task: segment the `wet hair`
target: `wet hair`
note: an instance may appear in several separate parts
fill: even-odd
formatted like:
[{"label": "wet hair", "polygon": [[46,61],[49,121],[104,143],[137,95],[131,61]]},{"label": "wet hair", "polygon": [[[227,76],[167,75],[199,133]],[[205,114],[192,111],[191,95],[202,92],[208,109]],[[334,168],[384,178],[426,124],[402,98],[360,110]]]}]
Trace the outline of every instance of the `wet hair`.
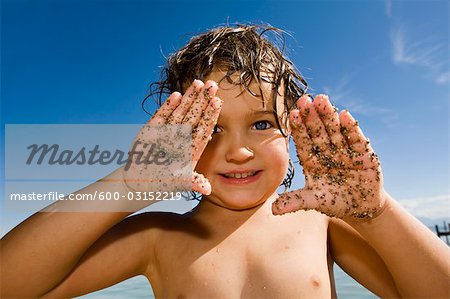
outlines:
[{"label": "wet hair", "polygon": [[[215,70],[225,70],[226,74],[221,80],[225,79],[230,83],[243,86],[245,90],[254,96],[261,97],[264,106],[264,97],[261,86],[262,82],[271,83],[273,87],[272,94],[273,108],[278,127],[285,137],[287,135],[281,126],[277,111],[276,101],[280,85],[283,84],[284,90],[284,110],[286,114],[293,109],[298,98],[305,93],[308,87],[307,83],[284,53],[285,49],[285,31],[268,25],[249,25],[237,24],[233,26],[229,25],[215,28],[193,37],[185,46],[169,56],[166,63],[162,68],[160,81],[150,84],[150,93],[144,100],[142,104],[145,111],[145,101],[151,96],[159,106],[164,98],[175,91],[184,92],[194,79],[202,80]],[[249,86],[255,81],[259,87],[259,95],[252,91]],[[283,117],[283,127],[286,127],[287,117]]]}]

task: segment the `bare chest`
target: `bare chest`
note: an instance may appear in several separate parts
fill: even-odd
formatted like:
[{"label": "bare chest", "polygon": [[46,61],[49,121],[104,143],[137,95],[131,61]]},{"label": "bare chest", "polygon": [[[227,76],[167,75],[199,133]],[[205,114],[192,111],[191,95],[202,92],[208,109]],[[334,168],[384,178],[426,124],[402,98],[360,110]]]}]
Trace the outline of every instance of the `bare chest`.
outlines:
[{"label": "bare chest", "polygon": [[244,225],[225,237],[219,238],[201,238],[186,235],[178,236],[174,235],[170,246],[166,246],[164,254],[160,255],[158,273],[153,277],[149,277],[156,296],[163,298],[300,298],[309,298],[330,297],[331,288],[327,255],[326,222],[316,215],[305,213],[304,222],[293,217],[273,222],[252,223]]}]

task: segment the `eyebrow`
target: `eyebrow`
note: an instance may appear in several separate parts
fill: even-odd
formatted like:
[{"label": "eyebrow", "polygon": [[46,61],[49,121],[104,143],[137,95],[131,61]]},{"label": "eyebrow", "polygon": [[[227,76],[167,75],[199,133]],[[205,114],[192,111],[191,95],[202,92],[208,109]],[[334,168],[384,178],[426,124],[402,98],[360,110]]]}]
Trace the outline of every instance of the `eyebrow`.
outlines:
[{"label": "eyebrow", "polygon": [[252,110],[246,114],[249,116],[253,116],[264,115],[274,115],[275,111],[272,110],[268,111],[270,110]]}]

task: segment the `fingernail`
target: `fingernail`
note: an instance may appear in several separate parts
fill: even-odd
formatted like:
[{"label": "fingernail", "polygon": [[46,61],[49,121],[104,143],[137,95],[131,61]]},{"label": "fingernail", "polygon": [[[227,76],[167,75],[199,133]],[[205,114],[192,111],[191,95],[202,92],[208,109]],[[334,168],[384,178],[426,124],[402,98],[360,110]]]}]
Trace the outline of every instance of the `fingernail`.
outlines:
[{"label": "fingernail", "polygon": [[195,92],[199,93],[203,87],[204,83],[200,80],[196,79],[193,82],[193,84]]},{"label": "fingernail", "polygon": [[169,104],[170,106],[174,107],[180,104],[182,96],[180,93],[176,92],[175,92],[169,97],[168,101],[170,101]]},{"label": "fingernail", "polygon": [[320,103],[323,103],[325,105],[329,102],[329,98],[328,96],[324,94],[320,94],[319,96],[320,100]]},{"label": "fingernail", "polygon": [[219,98],[215,97],[216,98],[213,98],[212,102],[212,106],[216,111],[216,109],[220,109],[222,107],[223,101]]},{"label": "fingernail", "polygon": [[313,103],[315,104],[319,104],[323,102],[323,96],[324,95],[320,94],[318,95],[313,99]]},{"label": "fingernail", "polygon": [[345,110],[348,115],[351,119],[355,119],[354,118],[350,112],[348,111],[350,110]]},{"label": "fingernail", "polygon": [[212,190],[211,191],[211,187],[210,183],[208,183],[207,179],[203,182],[202,182],[201,186],[200,186],[202,190],[201,193],[204,195],[210,195]]},{"label": "fingernail", "polygon": [[300,124],[300,122],[299,111],[297,110],[293,111],[291,113],[292,117],[291,115],[292,122],[291,125],[295,128],[297,128]]},{"label": "fingernail", "polygon": [[303,99],[307,100],[309,97],[307,94],[303,94],[300,98],[299,100]]},{"label": "fingernail", "polygon": [[211,100],[213,96],[214,96],[217,91],[218,88],[216,83],[213,81],[208,81],[205,86],[203,90],[203,92],[205,99]]}]

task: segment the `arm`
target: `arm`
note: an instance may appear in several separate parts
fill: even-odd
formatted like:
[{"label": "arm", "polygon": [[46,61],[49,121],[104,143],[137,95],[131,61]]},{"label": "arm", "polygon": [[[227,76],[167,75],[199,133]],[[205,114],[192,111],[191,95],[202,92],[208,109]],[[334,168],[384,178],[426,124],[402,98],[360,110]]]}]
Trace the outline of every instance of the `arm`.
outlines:
[{"label": "arm", "polygon": [[[398,205],[384,190],[380,161],[362,132],[356,120],[345,110],[338,114],[325,95],[319,95],[312,101],[306,96],[301,97],[297,104],[299,109],[290,113],[292,132],[299,158],[304,170],[306,184],[304,188],[282,195],[273,203],[272,209],[275,215],[302,209],[314,209],[333,217],[341,218],[361,239],[353,237],[350,244],[338,244],[347,240],[338,237],[333,241],[335,250],[347,251],[337,255],[350,257],[347,261],[348,271],[356,271],[355,275],[361,279],[363,275],[380,277],[384,271],[386,277],[391,276],[398,292],[403,297],[450,297],[450,249],[430,231]],[[367,258],[372,258],[379,261],[374,263],[366,262],[360,267],[356,264]],[[380,282],[385,288],[391,288],[392,283],[374,278],[376,282]],[[370,266],[369,275],[361,270]],[[369,255],[365,257],[361,252],[362,249]]]},{"label": "arm", "polygon": [[382,298],[396,298],[400,297],[394,282],[393,278],[382,259],[377,253],[358,232],[342,220],[335,218],[330,218],[328,233],[331,256],[336,263],[348,274],[365,287],[372,292]]},{"label": "arm", "polygon": [[109,230],[90,247],[77,263],[76,267],[65,277],[63,281],[43,296],[45,298],[68,298],[79,296],[105,288],[137,275],[147,275],[147,269],[151,268],[155,263],[154,255],[152,254],[156,238],[157,230],[157,225],[161,220],[157,214],[149,213],[145,213],[126,218]]},{"label": "arm", "polygon": [[[148,260],[143,257],[149,245],[146,238],[132,222],[125,221],[113,228],[118,223],[133,212],[148,206],[154,201],[130,201],[126,200],[129,190],[141,192],[158,191],[174,191],[184,187],[185,178],[174,177],[172,181],[162,180],[160,175],[163,170],[160,166],[149,163],[138,162],[136,156],[132,156],[129,169],[121,168],[110,175],[78,192],[92,195],[98,192],[117,192],[126,199],[106,202],[98,201],[87,202],[88,209],[81,211],[76,202],[68,201],[57,202],[32,216],[8,233],[1,241],[2,276],[1,281],[1,297],[35,297],[45,295],[63,297],[104,287],[137,274],[141,274]],[[164,141],[153,134],[152,125],[179,124],[189,125],[193,129],[192,140],[192,170],[202,153],[217,122],[221,107],[221,100],[214,96],[218,88],[215,82],[209,80],[206,84],[196,79],[183,96],[174,91],[145,127],[140,130],[131,149],[145,157],[149,149],[148,144]],[[192,173],[192,189],[208,195],[211,189],[209,182],[200,174]],[[110,265],[109,271],[100,276],[99,268],[103,264]],[[169,144],[174,148],[180,147],[170,139]],[[118,255],[124,263],[116,266]],[[81,277],[92,277],[93,281],[89,281]]]},{"label": "arm", "polygon": [[386,206],[382,213],[374,219],[362,222],[350,222],[351,226],[363,236],[384,261],[395,282],[398,290],[402,297],[411,298],[450,298],[450,248],[414,217],[405,210],[386,193]]},{"label": "arm", "polygon": [[[1,259],[2,263],[1,290],[1,297],[34,297],[41,296],[61,282],[77,265],[81,257],[96,240],[112,227],[132,212],[58,212],[60,208],[65,208],[69,202],[58,202],[46,208],[46,212],[39,212],[32,216],[8,233],[1,241]],[[80,191],[86,194],[95,192],[94,190],[104,191],[123,192],[121,184],[106,182],[102,180]],[[117,178],[120,172],[116,171],[106,178]]]}]

